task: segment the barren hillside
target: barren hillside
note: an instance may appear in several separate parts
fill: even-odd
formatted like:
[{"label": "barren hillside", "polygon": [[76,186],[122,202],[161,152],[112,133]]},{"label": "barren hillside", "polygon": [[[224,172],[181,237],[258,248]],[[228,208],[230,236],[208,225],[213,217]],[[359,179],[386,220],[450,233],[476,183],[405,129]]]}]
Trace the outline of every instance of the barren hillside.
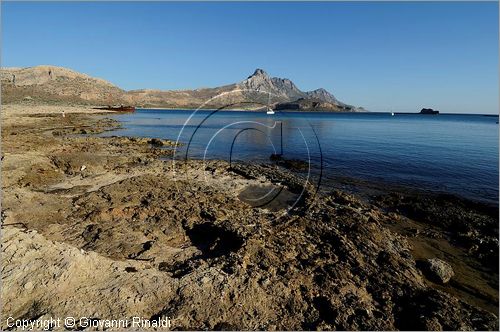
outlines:
[{"label": "barren hillside", "polygon": [[189,90],[166,91],[145,89],[126,91],[102,79],[92,77],[66,68],[46,65],[26,68],[1,68],[2,103],[81,104],[86,105],[115,105],[120,104],[141,107],[163,107],[168,108],[183,107],[187,108],[254,107],[269,105],[279,109],[289,107],[293,109],[308,110],[351,111],[356,109],[337,100],[334,96],[324,89],[319,89],[308,92],[301,91],[291,80],[284,78],[271,77],[263,69],[258,69],[246,79],[241,82],[220,87]]}]

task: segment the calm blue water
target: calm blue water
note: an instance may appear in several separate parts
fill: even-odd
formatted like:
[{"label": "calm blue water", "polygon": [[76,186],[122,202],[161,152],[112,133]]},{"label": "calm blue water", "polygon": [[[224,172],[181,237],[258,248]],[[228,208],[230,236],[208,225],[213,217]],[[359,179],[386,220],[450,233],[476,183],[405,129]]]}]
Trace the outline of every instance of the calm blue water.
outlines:
[{"label": "calm blue water", "polygon": [[157,137],[175,140],[179,137],[180,142],[187,143],[179,152],[178,157],[200,158],[217,159],[238,160],[268,162],[270,154],[283,150],[284,157],[311,161],[311,177],[318,179],[321,173],[323,184],[336,177],[350,177],[402,185],[420,189],[446,192],[477,200],[498,202],[499,135],[498,118],[479,115],[442,115],[432,116],[405,114],[392,116],[387,113],[314,113],[278,112],[274,115],[252,112],[226,111],[222,112],[170,110],[139,110],[134,113],[115,116],[123,123],[124,129],[111,132],[106,135]]}]

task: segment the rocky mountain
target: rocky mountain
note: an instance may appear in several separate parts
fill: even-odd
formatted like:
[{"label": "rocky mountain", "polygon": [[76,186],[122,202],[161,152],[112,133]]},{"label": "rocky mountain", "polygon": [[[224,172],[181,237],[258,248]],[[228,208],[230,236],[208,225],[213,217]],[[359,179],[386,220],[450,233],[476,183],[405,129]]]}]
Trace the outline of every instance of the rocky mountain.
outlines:
[{"label": "rocky mountain", "polygon": [[271,94],[273,98],[279,99],[281,101],[290,101],[305,97],[305,93],[299,90],[291,80],[284,78],[270,77],[263,69],[256,69],[254,73],[246,79],[237,85],[242,89],[246,89],[254,91],[258,91]]},{"label": "rocky mountain", "polygon": [[38,66],[26,68],[2,68],[1,74],[2,92],[2,102],[7,103],[27,102],[84,104],[101,105],[114,105],[118,104],[131,105],[142,107],[155,107],[174,108],[178,107],[195,108],[199,107],[206,108],[232,107],[255,108],[268,105],[277,109],[283,109],[289,106],[291,109],[306,110],[352,111],[357,108],[338,101],[333,95],[324,89],[319,89],[307,92],[301,91],[291,80],[284,78],[271,77],[263,69],[258,69],[246,79],[238,83],[213,88],[167,91],[146,89],[126,91],[102,79],[92,77],[69,69],[53,66]]},{"label": "rocky mountain", "polygon": [[355,111],[356,107],[345,104],[339,101],[330,93],[326,90],[322,88],[306,92],[301,91],[291,80],[284,78],[270,77],[263,69],[256,69],[254,73],[245,80],[238,84],[238,88],[254,91],[264,92],[269,94],[268,98],[274,106],[275,109],[317,110],[346,111]]}]

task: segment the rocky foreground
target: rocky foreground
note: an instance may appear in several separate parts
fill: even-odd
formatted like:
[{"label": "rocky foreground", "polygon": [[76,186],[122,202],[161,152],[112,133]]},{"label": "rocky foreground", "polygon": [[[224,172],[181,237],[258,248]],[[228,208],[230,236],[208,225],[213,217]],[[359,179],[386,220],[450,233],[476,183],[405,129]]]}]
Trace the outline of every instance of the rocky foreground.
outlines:
[{"label": "rocky foreground", "polygon": [[253,207],[241,194],[250,188],[282,186],[293,195],[300,181],[284,169],[255,165],[238,165],[230,169],[228,163],[192,161],[175,165],[168,158],[172,153],[172,143],[166,141],[116,137],[99,137],[95,134],[118,127],[116,122],[89,109],[64,107],[66,118],[61,117],[62,108],[5,106],[2,111],[2,297],[3,303],[1,329],[7,329],[5,317],[34,320],[46,317],[91,317],[95,320],[170,317],[173,329],[316,330],[391,330],[395,329],[460,330],[498,330],[498,292],[498,209],[443,196],[418,195],[407,193],[378,193],[370,198],[361,198],[339,190],[328,190],[317,197],[309,186],[296,208],[284,215],[285,204],[266,209]]}]

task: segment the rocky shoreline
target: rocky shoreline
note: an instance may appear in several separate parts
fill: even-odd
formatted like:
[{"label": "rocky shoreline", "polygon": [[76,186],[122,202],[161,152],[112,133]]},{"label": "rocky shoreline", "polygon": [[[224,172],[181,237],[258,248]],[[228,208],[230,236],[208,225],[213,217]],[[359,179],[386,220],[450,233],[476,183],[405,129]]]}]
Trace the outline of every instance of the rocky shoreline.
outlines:
[{"label": "rocky shoreline", "polygon": [[[190,161],[176,165],[169,161],[173,142],[121,137],[99,137],[94,134],[119,127],[119,123],[89,108],[77,107],[7,106],[2,108],[2,279],[3,317],[34,320],[46,317],[91,317],[98,320],[127,318],[139,316],[149,319],[170,317],[173,329],[260,330],[306,329],[383,330],[403,329],[450,330],[498,330],[498,208],[469,202],[454,197],[403,192],[381,192],[363,197],[337,189],[318,193],[285,170],[257,165],[229,165],[222,161]],[[256,207],[249,203],[248,196],[262,188],[279,188],[289,195],[268,208]],[[286,214],[286,206],[297,197],[297,205]],[[2,330],[7,328],[6,321],[1,321]]]}]

